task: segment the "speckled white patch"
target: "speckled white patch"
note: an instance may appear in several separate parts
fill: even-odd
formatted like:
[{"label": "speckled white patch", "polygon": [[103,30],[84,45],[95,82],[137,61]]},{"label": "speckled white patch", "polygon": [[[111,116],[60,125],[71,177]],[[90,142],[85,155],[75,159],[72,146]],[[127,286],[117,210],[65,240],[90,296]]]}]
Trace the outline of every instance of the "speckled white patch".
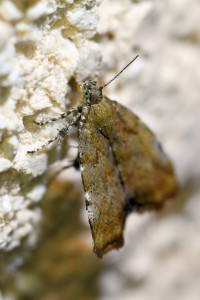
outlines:
[{"label": "speckled white patch", "polygon": [[84,171],[84,167],[82,166],[80,166],[80,171],[83,172]]},{"label": "speckled white patch", "polygon": [[89,192],[86,192],[85,194],[85,198],[88,200],[86,201],[90,201],[90,196]]}]

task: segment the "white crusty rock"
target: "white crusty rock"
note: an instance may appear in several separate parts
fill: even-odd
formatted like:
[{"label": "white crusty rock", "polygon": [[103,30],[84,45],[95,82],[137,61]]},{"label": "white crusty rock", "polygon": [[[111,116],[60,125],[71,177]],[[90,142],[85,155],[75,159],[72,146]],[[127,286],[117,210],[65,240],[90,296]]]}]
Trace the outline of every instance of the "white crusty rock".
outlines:
[{"label": "white crusty rock", "polygon": [[[15,2],[5,0],[0,3],[0,137],[1,142],[0,147],[0,249],[9,250],[19,245],[22,238],[28,235],[33,235],[41,215],[41,211],[28,208],[32,203],[40,200],[45,193],[47,182],[43,176],[50,163],[58,159],[62,143],[58,146],[52,144],[49,148],[54,148],[53,152],[46,149],[42,152],[35,155],[28,155],[27,151],[37,148],[57,134],[57,130],[62,127],[63,123],[50,124],[41,128],[34,124],[33,120],[47,120],[57,116],[64,111],[70,100],[65,97],[70,90],[69,82],[72,77],[78,80],[83,80],[88,76],[94,77],[100,66],[100,49],[97,43],[89,40],[96,32],[97,16],[95,1],[66,1],[58,2],[54,0],[37,1],[26,10],[25,3],[15,7]],[[40,180],[32,181],[36,176],[40,176]]]}]

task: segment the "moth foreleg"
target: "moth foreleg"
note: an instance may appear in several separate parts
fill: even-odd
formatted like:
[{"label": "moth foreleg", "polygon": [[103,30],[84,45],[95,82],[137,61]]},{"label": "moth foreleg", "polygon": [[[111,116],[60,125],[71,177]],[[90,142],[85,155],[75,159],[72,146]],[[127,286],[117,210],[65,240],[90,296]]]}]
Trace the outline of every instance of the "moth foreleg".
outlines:
[{"label": "moth foreleg", "polygon": [[28,154],[32,154],[36,153],[40,151],[46,147],[50,144],[57,140],[60,137],[62,137],[62,139],[70,128],[71,127],[76,124],[79,119],[81,115],[81,113],[77,113],[67,125],[63,128],[59,130],[57,136],[52,139],[49,140],[39,148],[31,151],[27,151]]},{"label": "moth foreleg", "polygon": [[78,108],[76,107],[74,107],[72,108],[66,112],[61,114],[59,117],[53,118],[49,120],[44,122],[40,122],[34,121],[34,123],[40,126],[42,126],[50,123],[55,122],[59,120],[61,120],[65,118],[69,115],[73,113],[74,114],[78,112]]}]

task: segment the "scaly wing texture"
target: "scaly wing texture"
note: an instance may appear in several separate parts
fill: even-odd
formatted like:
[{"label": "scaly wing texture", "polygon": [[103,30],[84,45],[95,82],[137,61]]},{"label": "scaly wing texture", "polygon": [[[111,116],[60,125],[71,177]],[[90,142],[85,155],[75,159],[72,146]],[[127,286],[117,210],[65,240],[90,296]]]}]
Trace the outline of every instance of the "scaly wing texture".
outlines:
[{"label": "scaly wing texture", "polygon": [[100,103],[91,106],[87,120],[79,134],[79,151],[81,171],[86,197],[88,215],[93,237],[95,253],[100,257],[108,251],[114,248],[119,248],[123,243],[123,232],[125,217],[127,213],[134,209],[140,210],[156,208],[160,207],[165,200],[173,196],[177,187],[172,165],[160,146],[153,133],[130,111],[118,103],[107,98],[104,98]]},{"label": "scaly wing texture", "polygon": [[80,166],[85,193],[86,201],[86,205],[88,212],[88,216],[93,238],[95,253],[100,257],[108,251],[112,249],[121,247],[123,244],[123,239],[122,235],[124,226],[125,214],[124,210],[125,200],[125,193],[122,185],[120,181],[120,175],[109,142],[94,125],[94,117],[92,110],[88,117],[88,119],[83,128],[79,134],[79,148]]},{"label": "scaly wing texture", "polygon": [[128,209],[144,209],[161,207],[166,200],[174,195],[177,189],[177,184],[172,165],[169,159],[164,152],[161,145],[157,140],[155,136],[145,124],[135,115],[126,108],[116,102],[106,99],[112,106],[116,114],[114,127],[117,129],[109,132],[105,130],[104,135],[108,134],[109,138],[123,181],[128,198]]}]

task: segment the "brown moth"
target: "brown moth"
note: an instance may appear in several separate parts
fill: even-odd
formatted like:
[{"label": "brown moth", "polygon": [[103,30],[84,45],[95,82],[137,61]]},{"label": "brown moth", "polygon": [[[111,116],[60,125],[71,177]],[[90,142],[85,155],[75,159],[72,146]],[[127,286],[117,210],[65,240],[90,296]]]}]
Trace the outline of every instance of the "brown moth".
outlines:
[{"label": "brown moth", "polygon": [[177,185],[172,165],[155,136],[147,126],[133,113],[125,107],[116,102],[102,95],[102,89],[112,81],[138,57],[135,57],[127,66],[110,81],[100,88],[96,81],[89,80],[77,86],[82,93],[82,99],[79,105],[63,114],[58,118],[42,123],[35,124],[42,125],[67,117],[71,113],[73,117],[66,127],[59,131],[58,136],[48,142],[39,149],[32,151],[28,151],[28,153],[34,153],[42,149],[54,141],[60,136],[64,136],[71,126],[78,125],[78,130],[79,144],[78,159],[82,177],[85,193],[87,211],[93,239],[94,247],[94,251],[100,259],[104,254],[113,249],[117,249],[123,246],[123,231],[127,215],[133,211],[141,211],[160,208],[166,200],[172,197],[175,193],[177,189]]}]

